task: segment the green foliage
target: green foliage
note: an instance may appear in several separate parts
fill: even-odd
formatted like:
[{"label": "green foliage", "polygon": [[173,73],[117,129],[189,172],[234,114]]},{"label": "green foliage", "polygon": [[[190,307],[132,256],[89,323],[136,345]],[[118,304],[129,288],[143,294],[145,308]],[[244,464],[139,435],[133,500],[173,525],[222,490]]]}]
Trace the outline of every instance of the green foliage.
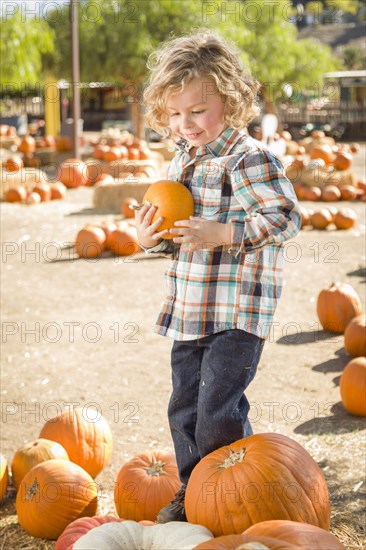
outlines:
[{"label": "green foliage", "polygon": [[[171,35],[180,35],[201,24],[201,0],[140,0],[133,2],[129,0],[83,0],[79,7],[80,64],[82,81],[114,81],[138,82],[145,77],[147,57],[157,45]],[[52,23],[56,36],[56,54],[53,59],[55,71],[59,78],[69,79],[71,75],[71,47],[69,13],[69,9],[66,5],[59,16]]]},{"label": "green foliage", "polygon": [[360,47],[350,45],[343,48],[343,58],[344,64],[347,69],[363,69],[365,60],[363,53]]},{"label": "green foliage", "polygon": [[1,61],[1,81],[4,88],[8,87],[8,89],[12,87],[18,88],[26,84],[36,84],[42,82],[44,77],[42,61],[42,56],[50,53],[54,51],[54,35],[47,22],[39,18],[25,21],[19,11],[10,17],[0,19],[1,31],[0,51]]},{"label": "green foliage", "polygon": [[234,40],[243,53],[242,60],[247,64],[255,78],[261,83],[265,93],[267,101],[271,102],[286,99],[283,88],[285,84],[291,83],[297,98],[308,90],[320,90],[324,73],[341,67],[340,62],[333,56],[329,47],[311,39],[297,40],[298,31],[294,24],[289,21],[292,14],[288,0],[277,0],[272,3],[258,4],[257,12],[247,10],[243,9],[237,9],[238,2],[232,1],[226,2],[227,6],[225,20],[217,18],[216,23],[223,35],[230,40]]}]

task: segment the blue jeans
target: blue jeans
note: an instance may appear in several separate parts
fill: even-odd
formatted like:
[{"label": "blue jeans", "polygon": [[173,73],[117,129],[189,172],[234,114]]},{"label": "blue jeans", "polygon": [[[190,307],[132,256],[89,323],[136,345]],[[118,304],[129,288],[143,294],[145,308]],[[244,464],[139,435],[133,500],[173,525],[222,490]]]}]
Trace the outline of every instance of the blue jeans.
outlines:
[{"label": "blue jeans", "polygon": [[254,335],[238,329],[234,329],[221,332],[196,340],[174,342],[171,355],[173,389],[168,408],[168,416],[181,482],[185,486],[194,467],[204,456],[220,447],[252,434],[252,429],[248,418],[249,404],[243,392],[254,378],[263,348],[264,340]]}]

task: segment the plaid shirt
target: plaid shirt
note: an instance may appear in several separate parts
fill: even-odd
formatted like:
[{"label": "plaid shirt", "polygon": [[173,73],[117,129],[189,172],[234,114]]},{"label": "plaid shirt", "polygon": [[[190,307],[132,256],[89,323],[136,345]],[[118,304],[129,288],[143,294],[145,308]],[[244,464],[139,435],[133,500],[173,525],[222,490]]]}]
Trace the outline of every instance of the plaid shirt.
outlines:
[{"label": "plaid shirt", "polygon": [[179,181],[189,188],[194,198],[195,208],[194,215],[224,223],[232,223],[232,245],[228,246],[203,247],[195,251],[186,246],[174,244],[171,240],[164,240],[146,252],[172,254],[172,260],[165,274],[168,292],[155,326],[155,332],[179,340],[193,340],[228,329],[242,329],[263,338],[268,336],[277,302],[281,294],[283,265],[283,242],[295,236],[299,230],[301,221],[297,200],[291,182],[284,176],[282,166],[279,160],[242,131],[226,128],[218,138],[210,143],[197,149],[195,158],[190,159],[187,145],[182,139],[178,144],[179,150],[169,166],[168,179]]}]

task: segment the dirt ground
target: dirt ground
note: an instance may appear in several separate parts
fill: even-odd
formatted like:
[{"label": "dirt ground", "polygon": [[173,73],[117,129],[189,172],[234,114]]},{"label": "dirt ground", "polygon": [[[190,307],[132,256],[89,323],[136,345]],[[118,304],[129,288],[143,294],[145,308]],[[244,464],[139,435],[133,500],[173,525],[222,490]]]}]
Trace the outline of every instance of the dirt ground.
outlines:
[{"label": "dirt ground", "polygon": [[[80,227],[87,222],[117,218],[109,214],[92,210],[92,187],[68,191],[66,200],[31,206],[1,203],[2,255],[1,265],[2,327],[1,381],[2,416],[1,451],[10,463],[17,448],[27,441],[37,438],[43,424],[69,403],[93,407],[108,420],[114,436],[114,449],[111,464],[96,478],[101,494],[101,511],[114,511],[113,486],[119,469],[128,459],[147,449],[172,449],[166,411],[171,388],[170,373],[170,356],[171,340],[154,334],[152,329],[165,292],[163,276],[169,260],[159,257],[114,258],[108,255],[95,261],[76,259],[67,244],[73,242]],[[316,317],[316,299],[320,290],[335,280],[351,283],[365,303],[365,202],[341,205],[350,206],[358,213],[358,224],[353,231],[303,231],[286,245],[285,284],[275,319],[275,326],[265,346],[258,372],[247,393],[252,406],[250,416],[254,432],[279,432],[294,438],[308,450],[322,468],[329,487],[332,505],[332,528],[350,549],[366,547],[365,524],[365,420],[346,413],[340,402],[339,381],[342,370],[350,358],[343,349],[343,337],[323,332]],[[22,530],[16,524],[13,492],[0,507],[3,538],[0,548],[14,548],[13,537]],[[362,177],[366,148],[364,143],[355,161],[355,171]],[[17,548],[52,548],[51,542],[44,546],[28,537]]]}]

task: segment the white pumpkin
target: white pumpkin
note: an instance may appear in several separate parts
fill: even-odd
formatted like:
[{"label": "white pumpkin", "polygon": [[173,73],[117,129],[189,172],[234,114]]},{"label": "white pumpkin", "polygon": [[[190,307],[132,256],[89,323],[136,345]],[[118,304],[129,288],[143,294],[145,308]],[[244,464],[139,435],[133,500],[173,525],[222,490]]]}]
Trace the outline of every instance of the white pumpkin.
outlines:
[{"label": "white pumpkin", "polygon": [[115,522],[104,524],[91,530],[75,542],[72,550],[168,550],[188,550],[192,549],[199,544],[213,538],[212,533],[205,527],[184,522],[171,522],[164,524],[157,524],[150,526],[145,526],[133,521],[128,520],[121,523]]}]

